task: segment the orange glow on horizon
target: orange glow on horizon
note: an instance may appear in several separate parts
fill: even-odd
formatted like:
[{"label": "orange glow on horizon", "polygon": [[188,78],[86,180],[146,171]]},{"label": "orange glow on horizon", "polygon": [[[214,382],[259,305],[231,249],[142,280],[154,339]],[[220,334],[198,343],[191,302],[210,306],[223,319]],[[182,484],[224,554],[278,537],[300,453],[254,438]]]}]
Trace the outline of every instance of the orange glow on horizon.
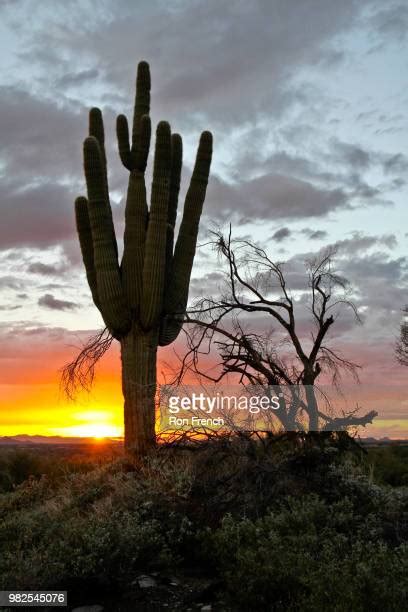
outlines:
[{"label": "orange glow on horizon", "polygon": [[[123,399],[121,386],[120,361],[117,347],[107,354],[98,366],[94,386],[90,394],[83,392],[77,397],[75,402],[68,401],[59,388],[59,369],[72,358],[72,348],[60,344],[58,339],[56,346],[51,342],[28,347],[17,359],[12,358],[5,360],[4,366],[0,371],[0,436],[11,436],[24,434],[33,435],[73,437],[85,437],[100,441],[106,438],[123,438]],[[370,425],[360,431],[362,437],[372,436],[376,438],[386,436],[392,439],[408,438],[408,421],[407,406],[403,405],[397,410],[392,410],[392,397],[386,397],[383,403],[391,409],[385,411],[380,404],[379,417]],[[163,350],[161,354],[164,359],[163,363],[158,365],[159,384],[164,362],[172,365],[172,352]],[[374,396],[366,401],[367,409],[377,408],[378,398]],[[34,349],[37,357],[32,359]],[[373,400],[377,400],[377,404],[373,406]]]}]

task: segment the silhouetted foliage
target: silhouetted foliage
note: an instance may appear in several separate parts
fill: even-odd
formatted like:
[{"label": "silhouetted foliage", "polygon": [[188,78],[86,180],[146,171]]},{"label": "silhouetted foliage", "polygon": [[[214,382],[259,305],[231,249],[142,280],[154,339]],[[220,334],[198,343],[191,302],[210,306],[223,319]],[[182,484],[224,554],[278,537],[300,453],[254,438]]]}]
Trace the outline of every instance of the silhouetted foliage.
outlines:
[{"label": "silhouetted foliage", "polygon": [[[67,471],[53,476],[51,462],[39,464],[30,453],[2,453],[2,475],[5,457],[20,479],[25,472],[29,478],[9,492],[0,495],[0,588],[42,589],[69,588],[71,602],[84,603],[84,596],[109,602],[109,610],[115,611],[123,600],[146,609],[166,603],[174,610],[183,610],[203,600],[222,610],[360,610],[403,610],[407,588],[408,488],[376,484],[375,477],[387,482],[392,469],[390,461],[383,475],[377,470],[381,456],[398,455],[401,463],[407,459],[407,449],[370,449],[368,453],[344,432],[329,434],[287,434],[262,438],[254,435],[218,437],[198,446],[190,441],[177,445],[162,445],[135,469],[121,459],[106,462],[88,471]],[[145,573],[153,575],[158,588],[140,590],[137,577]],[[46,470],[41,476],[29,477],[37,470]],[[374,458],[376,467],[369,469]]]}]

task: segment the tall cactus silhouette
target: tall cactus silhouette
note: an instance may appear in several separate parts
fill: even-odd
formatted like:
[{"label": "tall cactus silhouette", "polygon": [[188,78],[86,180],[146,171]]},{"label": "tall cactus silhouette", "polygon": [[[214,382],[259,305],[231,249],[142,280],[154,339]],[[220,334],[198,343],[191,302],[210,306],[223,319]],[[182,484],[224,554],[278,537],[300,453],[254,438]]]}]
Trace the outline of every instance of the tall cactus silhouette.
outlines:
[{"label": "tall cactus silhouette", "polygon": [[175,246],[174,237],[182,163],[182,140],[179,134],[171,134],[170,124],[162,121],[157,125],[150,210],[147,204],[145,174],[151,139],[150,102],[150,70],[146,61],[138,64],[131,144],[127,119],[123,114],[117,117],[117,134],[120,159],[129,172],[129,177],[125,213],[124,247],[121,264],[118,259],[118,252],[110,202],[102,113],[98,108],[91,109],[89,116],[89,135],[84,142],[84,166],[88,198],[80,197],[75,201],[76,221],[82,255],[93,300],[112,336],[121,343],[122,387],[124,398],[125,447],[129,455],[143,456],[155,444],[155,402],[157,349],[174,341],[181,329],[187,304],[190,278],[196,246],[200,218],[205,197],[212,155],[212,134],[206,131],[202,133],[190,184],[186,197],[181,224]]}]

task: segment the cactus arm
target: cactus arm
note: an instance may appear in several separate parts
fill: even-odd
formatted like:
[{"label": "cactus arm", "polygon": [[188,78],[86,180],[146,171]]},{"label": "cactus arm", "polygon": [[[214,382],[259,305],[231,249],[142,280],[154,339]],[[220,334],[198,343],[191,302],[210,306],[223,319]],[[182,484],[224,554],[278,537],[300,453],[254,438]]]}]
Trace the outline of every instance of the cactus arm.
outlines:
[{"label": "cactus arm", "polygon": [[160,345],[166,345],[172,342],[177,336],[181,328],[188,299],[189,284],[196,247],[200,219],[206,191],[212,155],[212,136],[210,132],[203,132],[201,136],[195,164],[189,188],[186,197],[182,220],[175,248],[169,284],[169,288],[164,306],[164,312],[165,316],[161,330]]},{"label": "cactus arm", "polygon": [[121,283],[120,274],[115,246],[113,239],[114,230],[110,205],[106,195],[105,168],[99,142],[93,135],[84,140],[84,165],[88,196],[88,210],[92,236],[94,261],[101,312],[105,322],[114,337],[119,338],[128,333],[131,325],[129,309],[125,301]]},{"label": "cactus arm", "polygon": [[103,119],[102,114],[100,108],[95,107],[90,110],[89,115],[89,136],[92,136],[96,138],[99,144],[103,165],[106,172],[107,165],[106,158],[105,145],[104,130]]},{"label": "cactus arm", "polygon": [[150,120],[148,116],[150,109],[150,94],[151,82],[149,65],[144,60],[138,64],[136,83],[136,90],[134,108],[132,132],[132,156],[136,156],[141,146],[141,139],[147,135],[142,131],[147,129],[147,131],[150,135]]},{"label": "cactus arm", "polygon": [[[105,196],[109,203],[109,192],[107,168],[107,162],[105,148],[104,126],[102,113],[100,109],[94,106],[89,113],[89,136],[92,136],[96,138],[99,144],[103,164],[105,189],[106,191]],[[112,238],[116,253],[118,255],[118,250],[115,233],[113,229],[112,234]],[[113,221],[111,208],[109,204],[109,210],[112,221],[112,229],[113,227]]]},{"label": "cactus arm", "polygon": [[94,259],[91,228],[88,211],[88,203],[86,197],[78,197],[75,201],[75,209],[76,225],[80,243],[80,247],[88,281],[94,303],[100,309],[99,299],[98,297],[96,273],[94,263]]},{"label": "cactus arm", "polygon": [[129,130],[126,116],[121,114],[117,118],[116,127],[119,155],[123,165],[130,171],[137,168],[140,172],[144,172],[146,168],[148,155],[150,146],[151,134],[151,121],[149,116],[145,115],[141,118],[140,125],[140,133],[138,137],[138,146],[131,150],[129,142]]},{"label": "cactus arm", "polygon": [[133,118],[132,133],[132,144],[130,147],[128,121],[124,115],[117,116],[116,128],[119,152],[120,158],[124,166],[130,171],[137,169],[144,174],[146,168],[151,136],[151,121],[149,116],[150,106],[150,89],[151,85],[149,65],[145,62],[140,62],[138,66],[136,82],[136,89]]},{"label": "cactus arm", "polygon": [[157,321],[161,313],[165,276],[166,248],[166,237],[171,165],[171,136],[170,127],[167,122],[162,121],[157,126],[153,178],[151,192],[151,204],[145,244],[145,251],[143,271],[143,287],[140,314],[141,324],[144,329],[150,329]]},{"label": "cactus arm", "polygon": [[116,129],[118,144],[119,155],[121,160],[124,167],[131,171],[132,167],[129,139],[129,131],[127,119],[125,115],[121,114],[117,118],[116,125]]}]

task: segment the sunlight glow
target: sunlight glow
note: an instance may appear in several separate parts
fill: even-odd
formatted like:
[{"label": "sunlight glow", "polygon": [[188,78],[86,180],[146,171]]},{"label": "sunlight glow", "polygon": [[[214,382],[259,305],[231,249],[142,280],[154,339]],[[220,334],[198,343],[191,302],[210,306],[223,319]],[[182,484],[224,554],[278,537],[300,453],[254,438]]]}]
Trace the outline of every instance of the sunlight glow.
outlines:
[{"label": "sunlight glow", "polygon": [[123,435],[123,426],[120,425],[115,418],[116,415],[110,410],[89,410],[73,413],[70,420],[78,423],[54,429],[54,433],[65,436],[82,437],[87,437],[99,440],[106,438],[119,437]]}]

